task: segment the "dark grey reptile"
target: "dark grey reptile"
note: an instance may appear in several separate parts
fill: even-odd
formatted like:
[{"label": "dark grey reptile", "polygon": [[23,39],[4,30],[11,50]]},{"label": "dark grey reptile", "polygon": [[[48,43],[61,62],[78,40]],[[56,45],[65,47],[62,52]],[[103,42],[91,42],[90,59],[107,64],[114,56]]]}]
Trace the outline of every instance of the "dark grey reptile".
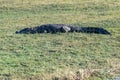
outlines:
[{"label": "dark grey reptile", "polygon": [[43,25],[31,28],[25,28],[21,30],[15,32],[18,34],[27,34],[32,33],[30,34],[39,33],[55,33],[59,32],[63,33],[70,32],[78,32],[89,33],[104,34],[110,35],[111,33],[104,29],[99,27],[79,27],[71,25],[61,24],[45,24]]}]

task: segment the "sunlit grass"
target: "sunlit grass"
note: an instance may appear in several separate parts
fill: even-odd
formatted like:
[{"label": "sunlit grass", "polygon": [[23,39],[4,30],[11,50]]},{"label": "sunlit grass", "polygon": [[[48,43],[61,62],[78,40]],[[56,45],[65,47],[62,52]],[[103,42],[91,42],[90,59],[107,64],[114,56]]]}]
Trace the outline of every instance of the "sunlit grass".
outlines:
[{"label": "sunlit grass", "polygon": [[[97,79],[101,80],[110,78],[113,76],[120,75],[120,64],[119,66],[120,58],[120,13],[120,0],[106,0],[108,1],[100,0],[91,0],[93,1],[85,0],[58,0],[8,0],[0,0],[0,79],[5,79],[11,80],[9,79],[18,80],[31,80],[29,79],[35,80],[39,79],[43,80],[50,79],[69,79],[73,80],[83,75],[84,79],[97,80]],[[107,35],[95,34],[77,33],[73,33],[41,34],[15,34],[16,31],[22,29],[26,27],[32,27],[37,26],[43,24],[47,24],[50,23],[63,23],[68,24],[85,27],[86,26],[97,27],[101,27],[106,29],[112,33],[112,36]],[[79,72],[82,75],[78,76]]]}]

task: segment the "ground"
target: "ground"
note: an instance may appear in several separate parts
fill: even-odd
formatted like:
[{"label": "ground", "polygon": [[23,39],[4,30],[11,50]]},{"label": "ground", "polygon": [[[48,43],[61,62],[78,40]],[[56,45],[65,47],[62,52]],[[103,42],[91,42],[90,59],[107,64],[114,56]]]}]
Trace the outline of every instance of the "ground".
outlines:
[{"label": "ground", "polygon": [[[114,76],[120,77],[120,13],[120,0],[90,0],[92,1],[86,0],[68,0],[70,1],[64,0],[23,0],[0,0],[0,79],[17,80],[35,80],[43,79],[47,80],[56,79],[65,79],[65,78],[73,80],[80,77],[83,74],[90,77],[88,78],[82,77],[86,80],[97,80],[110,79],[116,77]],[[102,27],[106,29],[112,33],[111,37],[108,35],[94,34],[76,33],[72,33],[62,34],[64,33],[52,34],[15,34],[15,31],[28,27],[32,27],[44,24],[49,24],[47,23],[52,23],[56,24],[60,23],[69,24],[80,26]],[[92,73],[92,76],[87,75],[87,73],[90,74]],[[80,76],[77,75],[80,73]]]}]

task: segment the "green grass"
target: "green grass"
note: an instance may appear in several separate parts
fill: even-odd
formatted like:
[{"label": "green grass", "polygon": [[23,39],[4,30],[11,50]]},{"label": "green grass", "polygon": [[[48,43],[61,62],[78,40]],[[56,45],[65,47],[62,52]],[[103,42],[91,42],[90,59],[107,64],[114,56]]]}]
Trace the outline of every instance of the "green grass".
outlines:
[{"label": "green grass", "polygon": [[[52,80],[50,79],[57,80],[64,80],[65,78],[73,80],[80,76],[77,75],[79,72],[81,77],[84,73],[85,75],[83,76],[84,80],[105,80],[120,75],[120,13],[120,0],[90,0],[92,1],[86,0],[74,0],[76,1],[71,0],[67,1],[68,0],[48,0],[50,1],[44,0],[16,0],[0,0],[0,80],[6,79],[11,80],[45,80]],[[47,24],[49,23],[62,23],[75,25],[80,26],[84,26],[101,27],[106,29],[112,33],[112,36],[107,35],[95,34],[76,33],[72,33],[42,34],[15,34],[15,31],[22,29],[26,27],[32,27],[37,26],[43,24]],[[98,69],[92,73],[90,71]],[[91,73],[91,76],[87,75]]]}]

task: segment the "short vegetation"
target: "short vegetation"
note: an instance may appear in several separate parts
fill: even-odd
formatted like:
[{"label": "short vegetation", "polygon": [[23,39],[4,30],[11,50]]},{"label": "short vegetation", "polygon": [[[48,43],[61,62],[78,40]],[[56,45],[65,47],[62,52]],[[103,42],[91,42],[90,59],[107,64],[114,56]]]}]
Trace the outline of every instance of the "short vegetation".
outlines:
[{"label": "short vegetation", "polygon": [[[0,0],[0,80],[106,80],[111,79],[116,77],[119,78],[120,76],[120,0]],[[93,27],[99,27],[104,28],[113,34],[111,35],[94,34],[80,33],[60,33],[52,34],[48,33],[42,34],[15,34],[16,31],[27,27],[32,27],[44,24],[50,24],[48,23],[60,24],[64,23],[65,24],[69,24],[84,27],[88,26]]]}]

